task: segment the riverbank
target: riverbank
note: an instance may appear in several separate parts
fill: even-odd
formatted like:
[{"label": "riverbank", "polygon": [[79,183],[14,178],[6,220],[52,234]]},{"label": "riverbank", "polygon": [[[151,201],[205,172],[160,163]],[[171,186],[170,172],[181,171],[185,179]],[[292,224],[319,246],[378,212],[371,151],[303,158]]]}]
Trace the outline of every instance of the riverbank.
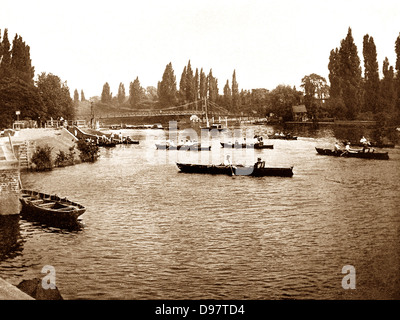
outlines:
[{"label": "riverbank", "polygon": [[[37,147],[42,147],[49,146],[51,149],[51,155],[53,160],[56,158],[58,153],[62,151],[66,154],[68,154],[71,147],[76,146],[77,139],[69,132],[64,128],[36,128],[34,129],[23,129],[16,131],[15,135],[11,137],[11,140],[15,151],[18,155],[18,157],[21,156],[21,150],[26,150],[26,156],[29,162],[30,160]],[[74,158],[74,162],[80,162],[79,152],[75,152]],[[23,149],[20,147],[23,146]],[[30,166],[30,163],[27,164]]]},{"label": "riverbank", "polygon": [[25,293],[15,286],[0,278],[0,300],[35,300],[35,299]]}]

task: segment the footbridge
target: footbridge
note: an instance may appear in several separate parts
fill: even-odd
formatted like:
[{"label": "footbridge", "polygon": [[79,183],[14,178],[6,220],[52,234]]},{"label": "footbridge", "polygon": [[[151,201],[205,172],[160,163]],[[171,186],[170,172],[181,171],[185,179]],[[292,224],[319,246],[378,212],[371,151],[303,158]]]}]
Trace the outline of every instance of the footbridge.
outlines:
[{"label": "footbridge", "polygon": [[[159,109],[141,109],[129,112],[119,114],[118,117],[144,117],[167,116],[190,116],[195,115],[199,117],[216,116],[233,116],[233,114],[224,108],[215,103],[211,101],[200,100],[193,102],[187,103],[182,105]],[[109,115],[103,115],[99,117],[100,120],[104,118],[113,118],[117,116],[115,114]]]}]

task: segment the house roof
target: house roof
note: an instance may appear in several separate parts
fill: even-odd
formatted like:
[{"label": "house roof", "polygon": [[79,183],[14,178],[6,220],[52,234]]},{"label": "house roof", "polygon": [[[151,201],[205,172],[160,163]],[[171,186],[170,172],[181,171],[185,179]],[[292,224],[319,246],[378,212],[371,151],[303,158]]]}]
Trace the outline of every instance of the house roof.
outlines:
[{"label": "house roof", "polygon": [[307,112],[306,107],[305,105],[298,105],[296,106],[292,106],[293,113],[305,113]]}]

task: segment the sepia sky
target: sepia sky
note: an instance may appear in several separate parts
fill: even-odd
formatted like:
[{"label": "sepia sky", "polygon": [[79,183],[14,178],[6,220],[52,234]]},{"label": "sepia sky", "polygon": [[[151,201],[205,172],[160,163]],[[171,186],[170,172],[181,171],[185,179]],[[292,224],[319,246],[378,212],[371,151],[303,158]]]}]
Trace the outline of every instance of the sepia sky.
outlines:
[{"label": "sepia sky", "polygon": [[202,68],[207,75],[211,69],[218,82],[220,94],[227,80],[231,83],[234,68],[239,89],[265,88],[271,90],[281,83],[299,88],[302,77],[315,72],[328,80],[328,66],[330,50],[339,47],[350,26],[362,62],[362,40],[365,33],[373,37],[377,48],[379,68],[381,72],[383,58],[387,56],[391,65],[395,65],[394,43],[400,32],[400,1],[396,0],[314,0],[241,0],[145,0],[141,1],[67,0],[2,0],[0,6],[0,23],[1,35],[8,27],[10,43],[17,32],[30,47],[32,63],[37,74],[44,72],[55,74],[68,84],[72,96],[74,90],[84,91],[86,98],[100,94],[105,81],[110,84],[113,95],[117,94],[119,83],[124,83],[127,95],[129,90],[129,83],[138,77],[142,87],[157,86],[168,63],[172,63],[179,89],[179,80],[184,67],[190,59],[193,70]]}]

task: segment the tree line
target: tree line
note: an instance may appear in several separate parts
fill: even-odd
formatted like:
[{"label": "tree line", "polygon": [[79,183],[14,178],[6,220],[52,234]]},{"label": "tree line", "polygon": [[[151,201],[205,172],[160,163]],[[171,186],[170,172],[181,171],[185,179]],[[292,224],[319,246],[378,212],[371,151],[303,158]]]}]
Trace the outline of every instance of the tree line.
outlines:
[{"label": "tree line", "polygon": [[20,35],[16,34],[11,44],[8,35],[8,29],[4,29],[3,36],[0,29],[0,128],[10,128],[16,119],[16,111],[20,111],[20,120],[24,119],[35,120],[39,123],[52,119],[56,119],[62,117],[66,119],[72,119],[74,112],[72,101],[67,83],[61,80],[58,76],[51,74],[41,73],[38,77],[37,81],[34,81],[35,70],[30,57],[30,47],[25,43]]},{"label": "tree line", "polygon": [[[288,85],[279,85],[273,90],[262,88],[248,90],[240,89],[235,69],[231,79],[227,79],[220,94],[219,83],[211,68],[207,74],[202,68],[193,68],[190,59],[184,67],[178,85],[171,61],[167,64],[157,87],[150,86],[143,89],[137,76],[130,84],[127,93],[123,83],[119,84],[117,95],[113,96],[108,83],[104,84],[99,103],[135,109],[148,108],[162,108],[194,104],[195,108],[201,108],[201,101],[206,98],[231,112],[236,114],[265,116],[272,114],[285,121],[292,120],[292,105],[305,104],[311,118],[324,118],[376,120],[386,123],[400,123],[400,33],[395,41],[394,46],[396,57],[395,67],[391,66],[387,58],[384,59],[380,77],[376,46],[373,38],[367,34],[363,39],[363,56],[364,68],[361,67],[361,61],[352,34],[350,27],[346,37],[340,41],[340,47],[331,50],[328,63],[329,81],[317,74],[312,73],[303,77],[300,90]],[[30,56],[30,47],[25,43],[20,35],[16,34],[11,44],[8,38],[8,31],[6,28],[2,36],[0,32],[0,128],[11,127],[16,118],[15,112],[20,111],[22,119],[32,119],[41,122],[62,117],[66,119],[74,119],[74,102],[79,101],[79,94],[76,88],[72,100],[67,83],[51,73],[42,73],[34,80],[35,71]],[[86,100],[82,89],[80,101]]]},{"label": "tree line", "polygon": [[382,79],[379,74],[379,65],[377,59],[377,51],[373,37],[367,34],[363,38],[363,45],[364,75],[363,75],[358,51],[353,39],[351,27],[349,28],[347,35],[340,43],[340,47],[331,50],[328,63],[330,87],[329,94],[329,98],[326,108],[339,118],[356,119],[377,120],[381,122],[392,123],[400,122],[400,33],[394,43],[394,47],[396,55],[396,60],[395,69],[391,66],[386,56],[382,65]]},{"label": "tree line", "polygon": [[[219,94],[218,80],[213,74],[211,68],[207,76],[202,68],[193,70],[190,60],[181,73],[180,81],[178,86],[172,63],[167,64],[161,79],[157,85],[156,95],[152,95],[152,100],[158,102],[157,107],[163,107],[176,106],[199,101],[206,98],[231,112],[236,113],[264,115],[274,115],[284,120],[293,120],[292,105],[305,104],[310,118],[317,119],[323,118],[375,120],[386,122],[400,122],[400,33],[395,42],[396,61],[395,68],[389,64],[388,58],[384,59],[382,69],[382,79],[380,78],[376,47],[373,38],[367,34],[363,39],[363,45],[364,75],[361,65],[361,61],[349,27],[347,35],[340,43],[340,47],[331,50],[328,63],[329,77],[329,85],[325,78],[314,73],[304,76],[301,81],[301,91],[287,85],[279,85],[273,90],[262,88],[247,90],[239,90],[235,69],[230,83],[227,79],[223,89],[223,94]],[[140,107],[142,102],[146,99],[146,91],[141,87],[137,77],[135,83],[131,83],[129,97],[129,107]],[[119,89],[118,97],[122,96]],[[108,87],[103,87],[103,93]]]}]

